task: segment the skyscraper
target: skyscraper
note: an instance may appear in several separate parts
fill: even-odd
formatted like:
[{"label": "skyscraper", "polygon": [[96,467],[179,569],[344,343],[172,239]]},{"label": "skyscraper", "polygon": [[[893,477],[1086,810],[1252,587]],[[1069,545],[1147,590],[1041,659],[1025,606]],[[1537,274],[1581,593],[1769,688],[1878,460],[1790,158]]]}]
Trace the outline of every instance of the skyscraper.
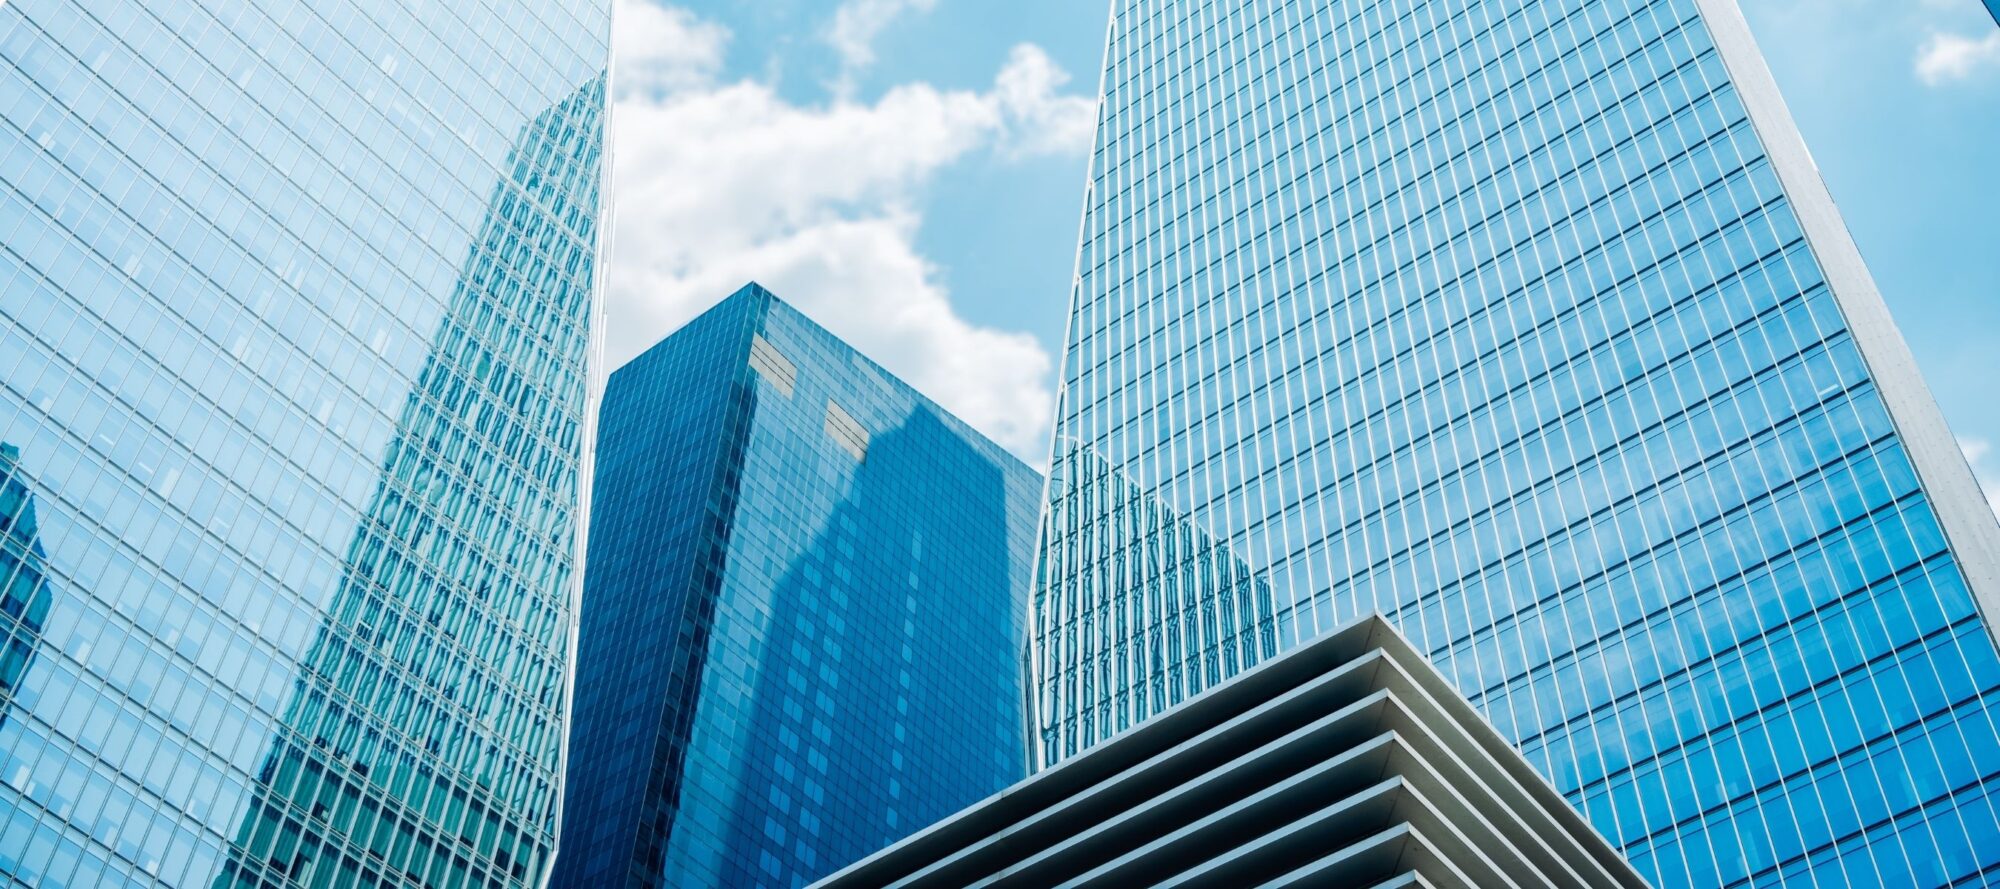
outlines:
[{"label": "skyscraper", "polygon": [[[1278,598],[1280,642],[1291,644],[1363,612],[1382,611],[1657,885],[1941,885],[1990,879],[1999,863],[2000,664],[1989,621],[2000,594],[2000,534],[1843,226],[1734,4],[1726,0],[1511,0],[1478,4],[1127,0],[1114,8],[1056,437],[1090,449],[1228,546]],[[1077,753],[1059,728],[1104,697],[1084,687],[1131,687],[1147,674],[1126,655],[1043,664],[1034,675],[1043,765]],[[1071,563],[1037,589],[1036,644],[1084,626],[1077,579],[1094,569]]]},{"label": "skyscraper", "polygon": [[1026,772],[1021,659],[1040,481],[1034,472],[761,288],[751,284],[611,375],[602,414],[564,833],[553,886],[564,887],[791,886],[825,875],[1013,782]]},{"label": "skyscraper", "polygon": [[28,885],[539,885],[555,848],[568,691],[594,320],[609,3],[466,8],[432,3],[68,4],[30,0],[0,5],[0,103],[0,440],[18,443],[20,477],[31,479],[50,598],[41,638],[0,728],[0,873]]}]

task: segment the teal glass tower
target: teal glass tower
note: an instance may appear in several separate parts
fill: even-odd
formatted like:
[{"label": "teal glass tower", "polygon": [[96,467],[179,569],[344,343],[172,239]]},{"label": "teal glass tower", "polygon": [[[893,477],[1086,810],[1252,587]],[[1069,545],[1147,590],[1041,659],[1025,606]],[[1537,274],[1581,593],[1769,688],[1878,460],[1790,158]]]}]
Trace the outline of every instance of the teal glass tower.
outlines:
[{"label": "teal glass tower", "polygon": [[541,886],[556,848],[591,416],[609,3],[470,5],[360,1],[187,4],[13,0],[0,14],[0,441],[6,441],[7,556],[35,565],[39,593],[18,616],[7,598],[8,668],[25,652],[0,719],[0,881],[37,886]]},{"label": "teal glass tower", "polygon": [[1058,441],[1052,459],[1034,609],[1037,616],[1031,670],[1049,679],[1038,686],[1039,757],[1051,763],[1176,705],[1277,653],[1276,603],[1267,580],[1232,552],[1227,543],[1211,536],[1089,447],[1073,441]]},{"label": "teal glass tower", "polygon": [[553,887],[798,886],[824,876],[1009,785],[1026,774],[1021,657],[1040,479],[1034,472],[760,287],[751,284],[611,375],[602,414],[564,833]]},{"label": "teal glass tower", "polygon": [[[2000,877],[2000,672],[1991,623],[2000,595],[2000,532],[1861,262],[1732,0],[1502,0],[1490,3],[1119,0],[1109,30],[1105,85],[1079,255],[1056,440],[1088,449],[1220,542],[1273,592],[1281,646],[1369,612],[1383,612],[1656,886],[1978,886]],[[1101,703],[1139,692],[1149,667],[1128,644],[1099,657],[1085,638],[1133,603],[1090,592],[1093,557],[1066,551],[1064,487],[1054,486],[1034,619],[1037,762],[1050,766],[1104,735],[1146,714]]]}]

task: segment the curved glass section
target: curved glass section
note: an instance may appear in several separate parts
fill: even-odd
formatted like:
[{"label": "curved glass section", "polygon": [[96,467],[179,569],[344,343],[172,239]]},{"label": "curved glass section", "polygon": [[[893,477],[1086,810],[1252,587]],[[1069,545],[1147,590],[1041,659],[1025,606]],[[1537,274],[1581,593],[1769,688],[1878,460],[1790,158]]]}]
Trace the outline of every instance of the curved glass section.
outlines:
[{"label": "curved glass section", "polygon": [[32,485],[50,596],[38,646],[0,723],[0,874],[30,885],[539,885],[555,844],[594,313],[609,4],[465,4],[263,0],[223,5],[9,0],[0,18],[0,440],[19,444],[18,473]]},{"label": "curved glass section", "polygon": [[1050,473],[1045,531],[1034,599],[1034,655],[1038,763],[1049,766],[1171,707],[1277,653],[1276,612],[1270,585],[1219,541],[1179,515],[1088,447],[1060,441]]},{"label": "curved glass section", "polygon": [[1989,880],[2000,863],[2000,660],[1893,417],[1762,140],[1695,0],[1505,0],[1491,3],[1133,0],[1116,5],[1057,434],[1084,443],[1220,540],[1268,581],[1280,603],[1280,637],[1300,640],[1366,611],[1383,612],[1658,886],[1802,885],[1941,885]]}]

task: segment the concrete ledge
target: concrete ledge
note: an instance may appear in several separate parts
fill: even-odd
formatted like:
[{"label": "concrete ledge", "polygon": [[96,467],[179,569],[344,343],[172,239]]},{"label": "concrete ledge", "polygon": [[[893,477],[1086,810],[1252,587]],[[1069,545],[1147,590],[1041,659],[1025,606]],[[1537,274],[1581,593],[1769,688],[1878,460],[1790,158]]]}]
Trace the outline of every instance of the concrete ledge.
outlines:
[{"label": "concrete ledge", "polygon": [[1370,616],[1258,666],[1176,708],[843,870],[817,885],[828,887],[1084,886],[1293,883],[1407,887],[1503,886],[1643,887],[1638,874],[1382,619]]}]

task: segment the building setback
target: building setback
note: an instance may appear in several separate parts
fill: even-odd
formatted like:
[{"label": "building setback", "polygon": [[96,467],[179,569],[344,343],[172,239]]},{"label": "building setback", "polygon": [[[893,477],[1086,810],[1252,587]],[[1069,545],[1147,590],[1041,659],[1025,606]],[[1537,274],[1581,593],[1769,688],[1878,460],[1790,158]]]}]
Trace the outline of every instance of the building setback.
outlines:
[{"label": "building setback", "polygon": [[864,860],[818,884],[821,888],[1011,886],[1330,885],[1364,887],[1644,887],[1637,873],[1384,621],[1370,616],[1260,665],[1161,715]]},{"label": "building setback", "polygon": [[822,876],[1007,785],[1025,774],[1022,668],[1024,624],[1040,477],[761,287],[751,284],[611,375],[602,414],[564,835],[555,887],[791,886]]},{"label": "building setback", "polygon": [[[1275,593],[1279,646],[1300,644],[1363,613],[1384,614],[1646,877],[1662,887],[1821,885],[1945,886],[2000,877],[2000,668],[1991,623],[2000,601],[2000,530],[1886,311],[1732,0],[1504,0],[1476,3],[1117,0],[1108,30],[1105,87],[1085,207],[1055,440],[1089,452],[1207,533]],[[1139,609],[1140,586],[1106,596],[1107,552],[1065,532],[1117,503],[1053,485],[1033,627],[1038,764],[1052,766],[1144,720],[1158,661],[1150,647],[1101,630]]]},{"label": "building setback", "polygon": [[12,0],[0,5],[0,431],[11,511],[18,485],[33,495],[33,544],[16,513],[8,547],[42,586],[14,624],[0,733],[0,884],[37,886],[541,886],[555,852],[592,404],[610,1],[504,3],[248,0],[221,4]]}]

